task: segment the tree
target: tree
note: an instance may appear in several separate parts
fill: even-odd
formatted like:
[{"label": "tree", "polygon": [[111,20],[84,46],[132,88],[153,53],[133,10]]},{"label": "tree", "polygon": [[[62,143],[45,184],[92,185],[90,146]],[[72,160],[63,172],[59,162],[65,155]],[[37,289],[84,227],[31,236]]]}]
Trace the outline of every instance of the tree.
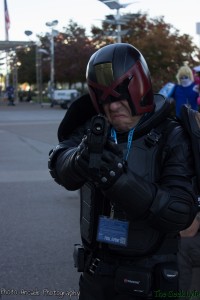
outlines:
[{"label": "tree", "polygon": [[90,39],[85,35],[85,29],[79,26],[71,20],[70,21],[65,33],[60,33],[56,40],[55,53],[55,71],[56,69],[55,76],[56,80],[60,82],[68,82],[70,87],[74,83],[78,82],[85,83],[85,77],[86,67],[89,59],[92,54],[95,50],[95,47]]},{"label": "tree", "polygon": [[[130,43],[140,50],[144,56],[148,64],[151,73],[154,90],[157,91],[167,82],[176,80],[175,76],[177,71],[180,66],[187,63],[191,67],[195,66],[200,58],[200,53],[198,48],[192,43],[192,39],[188,34],[180,35],[179,31],[177,30],[171,25],[164,22],[164,17],[149,19],[147,14],[143,14],[139,11],[138,14],[134,14],[132,18],[130,18],[131,14],[121,16],[128,21],[126,24],[122,26],[122,30],[127,30],[127,34],[122,37],[122,42]],[[95,40],[97,35],[103,34],[107,31],[112,31],[116,29],[115,25],[103,22],[102,29],[95,27],[92,28],[92,32]],[[108,38],[106,35],[103,42],[108,43]]]},{"label": "tree", "polygon": [[[85,33],[85,29],[80,26],[76,23],[71,20],[66,28],[64,33],[59,33],[58,36],[54,37],[54,55],[55,83],[62,83],[60,84],[68,83],[70,88],[73,83],[81,82],[83,87],[85,82],[85,77],[86,67],[89,59],[92,54],[96,48],[92,41],[87,37]],[[21,66],[18,71],[19,77],[19,82],[29,81],[28,82],[36,83],[36,54],[35,47],[32,47],[28,52],[26,48],[19,51],[18,56],[21,62]],[[42,56],[42,72],[43,82],[47,83],[50,79],[50,61],[44,61]],[[50,41],[48,35],[38,36],[40,43],[40,47],[50,52]]]},{"label": "tree", "polygon": [[[180,32],[170,24],[165,23],[164,17],[154,18],[150,19],[147,14],[143,14],[139,12],[136,14],[124,14],[122,17],[126,20],[126,24],[122,25],[122,29],[127,31],[126,35],[122,36],[122,42],[130,43],[140,50],[144,56],[148,64],[151,73],[154,90],[156,92],[167,82],[176,82],[175,76],[179,67],[187,63],[191,68],[199,64],[200,56],[200,51],[197,46],[193,44],[192,37],[185,34],[180,36]],[[54,38],[55,52],[55,82],[63,83],[68,83],[69,87],[74,83],[79,82],[84,86],[86,69],[87,64],[90,57],[98,48],[116,41],[114,36],[110,36],[110,33],[116,30],[116,25],[108,21],[114,17],[109,16],[103,21],[101,28],[93,26],[91,29],[92,37],[87,36],[84,28],[71,20],[69,22],[65,28],[65,32],[60,33]],[[27,81],[32,83],[36,83],[36,74],[35,47],[34,45],[29,52],[25,49],[18,51],[18,56],[21,62],[19,70],[19,82]],[[50,62],[42,62],[43,81],[47,83],[50,78]],[[45,49],[50,53],[50,42],[48,36],[39,36],[41,43],[41,48]]]},{"label": "tree", "polygon": [[33,45],[33,46],[25,48],[23,48],[17,51],[17,56],[18,62],[19,60],[21,64],[18,68],[18,80],[20,83],[27,82],[31,85],[36,83],[36,72],[35,55],[36,51],[35,49],[35,45]]}]

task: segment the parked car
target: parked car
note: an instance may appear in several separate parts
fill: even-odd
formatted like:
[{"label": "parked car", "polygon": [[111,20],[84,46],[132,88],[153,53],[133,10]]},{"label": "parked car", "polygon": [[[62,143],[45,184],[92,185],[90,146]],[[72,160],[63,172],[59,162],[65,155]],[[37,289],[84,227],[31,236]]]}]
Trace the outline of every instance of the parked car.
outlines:
[{"label": "parked car", "polygon": [[53,91],[52,95],[48,94],[48,96],[51,102],[51,106],[58,105],[60,105],[63,109],[67,109],[72,102],[78,97],[80,96],[80,92],[78,90],[74,89],[58,89]]}]

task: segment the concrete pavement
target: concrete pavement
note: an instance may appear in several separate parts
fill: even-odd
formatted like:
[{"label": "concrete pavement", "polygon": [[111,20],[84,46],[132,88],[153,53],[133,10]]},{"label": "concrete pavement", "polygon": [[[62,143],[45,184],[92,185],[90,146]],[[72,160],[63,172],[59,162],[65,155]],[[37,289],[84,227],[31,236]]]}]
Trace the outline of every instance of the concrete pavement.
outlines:
[{"label": "concrete pavement", "polygon": [[70,192],[55,183],[49,175],[47,165],[49,151],[57,142],[57,128],[65,113],[59,106],[52,108],[34,103],[20,103],[15,106],[9,106],[0,102],[0,139],[1,143],[0,152],[0,209],[1,213],[0,222],[0,294],[2,300],[45,299],[71,299],[78,299],[78,281],[79,275],[74,268],[72,256],[74,243],[80,242],[79,227],[79,201],[78,192]]},{"label": "concrete pavement", "polygon": [[[48,172],[47,165],[49,151],[57,142],[57,129],[66,111],[57,106],[52,108],[46,105],[42,106],[36,103],[19,103],[15,106],[7,106],[6,103],[0,102],[0,191],[0,213],[0,294],[3,300],[44,299],[71,299],[77,299],[79,274],[74,270],[72,255],[74,243],[80,242],[79,225],[79,201],[78,192],[70,192],[59,186],[53,181]],[[192,289],[199,289],[199,279],[200,269],[195,269],[195,275]]]}]

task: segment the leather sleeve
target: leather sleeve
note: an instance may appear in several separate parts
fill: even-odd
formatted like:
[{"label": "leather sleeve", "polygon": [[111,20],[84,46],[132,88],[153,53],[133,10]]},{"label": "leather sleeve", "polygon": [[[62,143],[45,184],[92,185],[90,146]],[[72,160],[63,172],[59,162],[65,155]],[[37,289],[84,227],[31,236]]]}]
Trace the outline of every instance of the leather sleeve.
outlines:
[{"label": "leather sleeve", "polygon": [[[169,135],[165,145],[167,154],[161,168],[161,177],[159,182],[148,182],[128,168],[126,173],[123,174],[110,189],[104,191],[104,194],[122,208],[132,220],[144,218],[148,218],[150,226],[152,226],[163,232],[174,232],[182,230],[191,224],[196,214],[196,199],[193,192],[191,179],[194,174],[194,170],[192,157],[188,139],[183,132],[182,128],[179,126]],[[161,164],[157,160],[155,164]]]},{"label": "leather sleeve", "polygon": [[69,190],[76,190],[80,188],[84,184],[85,180],[77,173],[73,167],[74,162],[73,158],[76,153],[78,145],[79,145],[84,135],[84,128],[78,128],[69,138],[64,141],[59,143],[55,148],[50,151],[48,166],[49,167],[49,171],[51,175],[57,183],[63,186]]},{"label": "leather sleeve", "polygon": [[56,164],[56,171],[57,177],[60,182],[60,184],[64,186],[66,189],[71,190],[76,190],[80,188],[85,182],[86,180],[81,177],[80,174],[75,171],[74,164],[74,155],[76,155],[76,151],[77,151],[76,147],[63,152],[58,156]]}]

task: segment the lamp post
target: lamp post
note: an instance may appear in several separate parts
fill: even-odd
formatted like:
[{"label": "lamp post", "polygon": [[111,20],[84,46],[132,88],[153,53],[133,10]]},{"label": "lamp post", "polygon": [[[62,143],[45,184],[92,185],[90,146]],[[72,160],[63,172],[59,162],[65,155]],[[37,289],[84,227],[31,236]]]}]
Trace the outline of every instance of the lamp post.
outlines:
[{"label": "lamp post", "polygon": [[48,55],[49,55],[49,52],[46,50],[42,48],[38,48],[37,51],[37,64],[38,68],[37,69],[38,73],[37,75],[38,87],[39,89],[38,91],[40,102],[44,101],[43,100],[43,83],[42,68],[43,54]]},{"label": "lamp post", "polygon": [[14,97],[15,103],[18,103],[19,99],[18,101],[18,68],[21,64],[18,60],[16,52],[15,53],[13,57],[13,81],[14,93]]},{"label": "lamp post", "polygon": [[[40,88],[39,75],[40,71],[39,70],[40,66],[38,62],[39,58],[38,60],[39,56],[38,49],[38,44],[37,42],[33,42],[33,43],[35,46],[35,58],[36,62],[35,60],[36,72],[36,82],[38,94],[37,95],[37,100],[39,103],[41,99],[40,98],[40,92],[39,94]],[[29,30],[27,30],[23,33],[29,37],[33,34],[33,32]]]},{"label": "lamp post", "polygon": [[50,43],[50,49],[51,61],[50,78],[50,93],[52,104],[53,106],[53,100],[54,82],[54,76],[55,72],[54,63],[54,38],[57,34],[57,31],[53,29],[58,24],[58,20],[52,20],[54,21],[44,23],[47,24],[45,25],[51,28]]},{"label": "lamp post", "polygon": [[[42,76],[42,54],[49,55],[49,52],[46,50],[42,48],[38,48],[41,46],[40,43],[36,42],[34,42],[36,49],[35,47],[36,63],[36,79],[38,95],[37,97],[38,99],[39,104],[43,99],[42,100],[43,96],[42,91],[43,91],[42,84],[43,83]],[[29,36],[33,34],[32,31],[26,30],[25,33],[28,37]]]},{"label": "lamp post", "polygon": [[199,46],[200,44],[200,22],[199,22],[197,23],[196,24],[196,34],[199,35]]},{"label": "lamp post", "polygon": [[126,24],[126,21],[121,18],[120,11],[121,8],[125,8],[129,5],[133,3],[127,3],[123,4],[118,1],[120,0],[98,0],[108,6],[109,8],[113,10],[114,9],[116,10],[116,14],[114,19],[113,21],[109,21],[109,23],[117,26],[117,42],[120,43],[121,43],[121,37],[124,33],[121,29],[121,25]]}]

